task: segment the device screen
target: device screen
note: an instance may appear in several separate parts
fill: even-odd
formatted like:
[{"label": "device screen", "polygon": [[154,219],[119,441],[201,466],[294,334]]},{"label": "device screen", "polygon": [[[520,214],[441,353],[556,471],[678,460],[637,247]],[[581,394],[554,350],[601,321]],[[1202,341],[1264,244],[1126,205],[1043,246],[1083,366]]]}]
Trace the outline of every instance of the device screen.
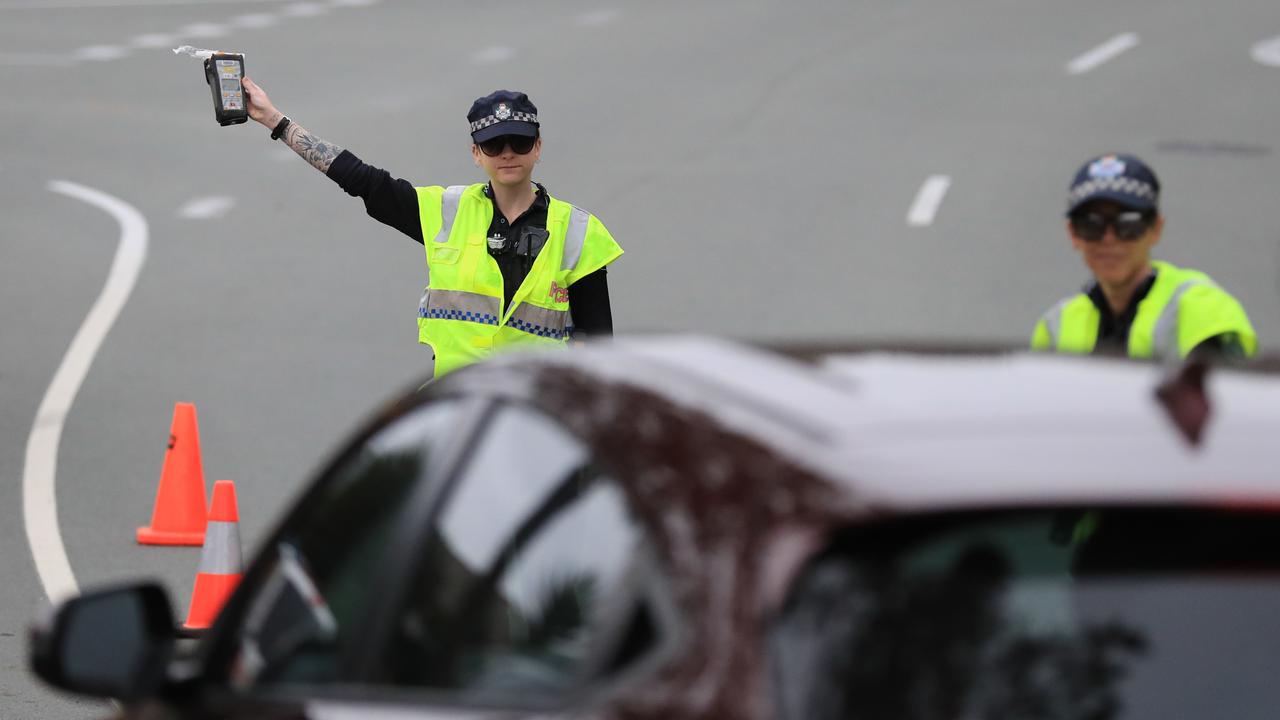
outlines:
[{"label": "device screen", "polygon": [[233,60],[221,60],[216,60],[217,73],[220,80],[222,106],[224,110],[239,110],[244,108],[243,101],[243,92],[241,82],[241,65],[239,61]]}]

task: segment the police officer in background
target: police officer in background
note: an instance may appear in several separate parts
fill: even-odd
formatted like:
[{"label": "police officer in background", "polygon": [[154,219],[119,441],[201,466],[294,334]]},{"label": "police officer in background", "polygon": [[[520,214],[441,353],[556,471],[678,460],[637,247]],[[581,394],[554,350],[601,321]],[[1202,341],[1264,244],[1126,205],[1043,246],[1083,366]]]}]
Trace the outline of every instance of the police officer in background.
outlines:
[{"label": "police officer in background", "polygon": [[434,350],[434,377],[510,346],[564,346],[572,336],[577,339],[612,336],[612,322],[605,267],[623,254],[621,249],[597,217],[550,196],[545,187],[530,179],[542,147],[537,109],[524,93],[500,90],[474,101],[469,113],[473,162],[487,173],[489,181],[468,186],[416,186],[364,162],[349,151],[322,140],[278,111],[262,89],[247,77],[243,79],[249,115],[351,195],[363,198],[369,215],[425,245],[428,280],[418,310],[419,340]]},{"label": "police officer in background", "polygon": [[1184,358],[1191,354],[1224,357],[1246,357],[1255,354],[1258,338],[1241,304],[1203,273],[1151,259],[1151,250],[1160,240],[1165,221],[1159,210],[1160,185],[1153,171],[1137,157],[1124,154],[1109,154],[1089,160],[1078,171],[1069,189],[1066,230],[1094,278],[1079,292],[1060,301],[1041,317],[1033,332],[1032,349],[1077,353],[1115,353],[1141,358]]}]

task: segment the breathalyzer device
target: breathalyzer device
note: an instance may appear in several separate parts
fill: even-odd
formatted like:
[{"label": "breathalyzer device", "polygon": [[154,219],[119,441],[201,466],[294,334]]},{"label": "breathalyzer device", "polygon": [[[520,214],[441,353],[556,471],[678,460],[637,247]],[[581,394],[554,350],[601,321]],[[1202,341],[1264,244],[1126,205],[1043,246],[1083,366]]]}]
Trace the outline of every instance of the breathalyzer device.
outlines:
[{"label": "breathalyzer device", "polygon": [[248,119],[244,90],[241,82],[244,75],[244,54],[215,52],[204,61],[206,79],[211,89],[216,119],[221,126],[245,123]]}]

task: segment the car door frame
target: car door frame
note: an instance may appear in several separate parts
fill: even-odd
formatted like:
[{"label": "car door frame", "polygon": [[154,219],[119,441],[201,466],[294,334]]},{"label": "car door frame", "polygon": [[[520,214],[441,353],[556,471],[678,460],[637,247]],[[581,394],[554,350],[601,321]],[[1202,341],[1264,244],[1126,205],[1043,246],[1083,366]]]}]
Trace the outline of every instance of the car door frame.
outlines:
[{"label": "car door frame", "polygon": [[[417,478],[392,532],[393,542],[401,542],[414,526],[429,522],[460,469],[465,466],[468,453],[492,414],[496,399],[465,393],[421,394],[403,400],[374,418],[317,472],[305,491],[278,522],[247,567],[242,587],[262,590],[262,578],[274,563],[274,549],[295,525],[295,519],[306,506],[306,500],[379,432],[430,403],[458,402],[459,418],[443,445],[448,451],[441,456],[431,456]],[[319,698],[341,700],[361,698],[359,675],[351,674],[358,660],[377,652],[376,634],[364,631],[338,658],[340,683],[314,686],[314,696],[297,694],[298,686],[256,685],[245,691],[232,690],[228,674],[238,635],[257,592],[235,592],[201,644],[195,663],[179,670],[184,686],[190,684],[193,692],[176,699],[177,704],[227,708],[246,704],[275,708],[295,704],[298,708]],[[375,587],[388,587],[402,568],[403,557],[389,552],[381,557],[374,573]],[[381,592],[366,607],[358,624],[363,628],[399,599],[393,592]]]},{"label": "car door frame", "polygon": [[[684,634],[679,610],[653,543],[654,530],[638,516],[641,532],[636,564],[622,581],[635,602],[645,602],[656,640],[641,660],[613,677],[605,678],[594,691],[572,690],[560,701],[530,703],[519,711],[554,712],[577,702],[603,701],[639,679],[650,675],[680,651]],[[411,501],[416,504],[413,523],[404,523],[395,534],[402,547],[420,549],[461,481],[468,472],[476,445],[484,439],[497,418],[516,407],[541,416],[577,442],[594,458],[598,449],[588,438],[561,421],[526,388],[508,388],[501,390],[491,389],[475,398],[481,405],[475,409],[474,422],[470,423],[464,440],[455,437],[455,452],[432,482],[421,484]],[[367,631],[358,653],[350,656],[353,664],[347,677],[359,685],[383,687],[388,695],[403,695],[434,706],[464,708],[484,700],[464,697],[455,690],[395,687],[382,682],[382,653],[395,629],[394,625],[414,582],[413,573],[391,571],[381,579],[383,591],[368,609],[362,626]],[[625,622],[614,622],[600,628],[603,633],[587,667],[588,674],[598,672],[629,628]],[[614,607],[611,621],[623,620]]]}]

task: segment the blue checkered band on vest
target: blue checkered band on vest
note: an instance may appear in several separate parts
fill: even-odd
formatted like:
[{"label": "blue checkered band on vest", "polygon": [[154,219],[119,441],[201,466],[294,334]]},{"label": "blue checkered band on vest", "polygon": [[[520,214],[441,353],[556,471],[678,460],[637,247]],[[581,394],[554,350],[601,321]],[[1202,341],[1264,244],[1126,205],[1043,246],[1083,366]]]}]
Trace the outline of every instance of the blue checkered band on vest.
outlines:
[{"label": "blue checkered band on vest", "polygon": [[508,326],[520,331],[546,338],[562,339],[568,337],[569,333],[565,330],[550,328],[525,321],[518,318],[511,318],[508,322]]},{"label": "blue checkered band on vest", "polygon": [[1083,182],[1071,189],[1068,201],[1069,206],[1073,205],[1092,194],[1105,191],[1118,192],[1140,199],[1148,200],[1154,203],[1157,199],[1157,192],[1151,184],[1136,179],[1125,177],[1115,177],[1111,178],[1096,178]]},{"label": "blue checkered band on vest", "polygon": [[509,118],[503,119],[499,119],[493,114],[470,123],[471,131],[473,133],[500,122],[511,121],[520,121],[532,123],[537,123],[538,119],[536,114],[519,111],[514,111]]},{"label": "blue checkered band on vest", "polygon": [[499,324],[499,318],[492,314],[450,309],[440,309],[434,308],[428,309],[419,307],[419,317],[429,319],[459,320],[495,326]]}]

